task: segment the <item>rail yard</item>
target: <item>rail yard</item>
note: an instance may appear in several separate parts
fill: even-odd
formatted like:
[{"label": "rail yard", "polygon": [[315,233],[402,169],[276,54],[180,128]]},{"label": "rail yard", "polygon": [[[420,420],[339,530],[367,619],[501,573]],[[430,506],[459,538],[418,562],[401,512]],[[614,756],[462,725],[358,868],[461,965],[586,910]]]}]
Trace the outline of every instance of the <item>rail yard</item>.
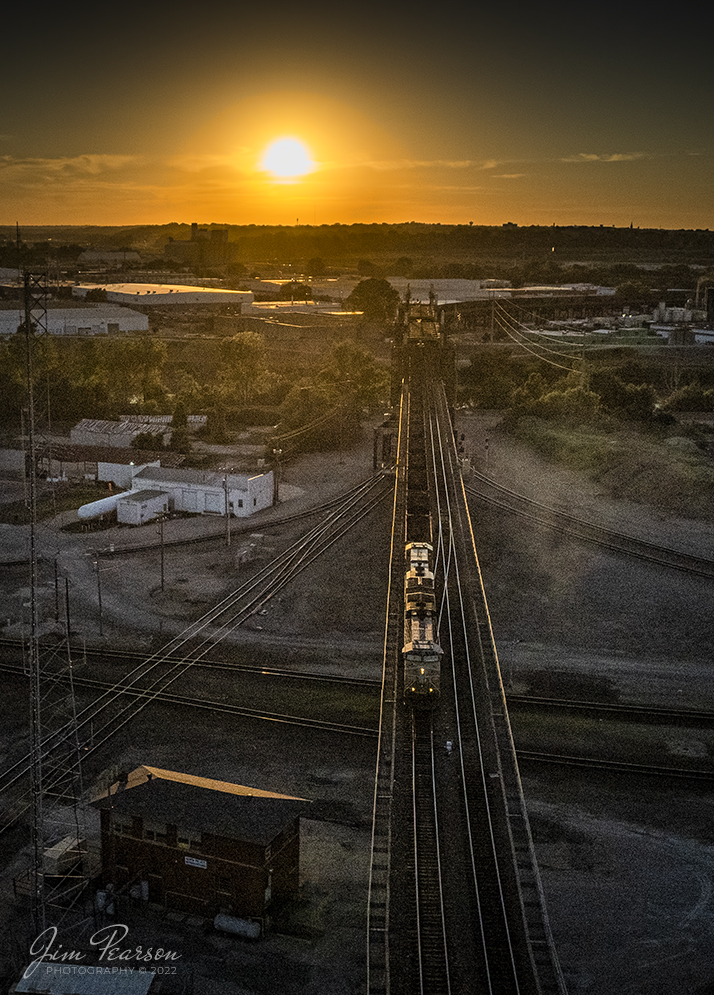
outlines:
[{"label": "rail yard", "polygon": [[[458,471],[448,471],[446,455],[453,446],[444,399],[438,400],[438,390],[429,389],[414,405],[419,414],[411,419],[413,425],[424,424],[432,462],[437,462],[436,487],[429,496],[430,507],[435,503],[438,526],[428,537],[420,532],[409,532],[408,515],[392,561],[391,587],[402,594],[390,608],[390,621],[387,631],[387,656],[392,655],[395,713],[393,729],[400,743],[398,766],[388,777],[402,787],[395,793],[390,789],[390,800],[399,821],[392,843],[394,847],[392,860],[399,860],[402,874],[391,897],[393,919],[390,940],[399,967],[391,969],[392,991],[412,990],[415,977],[426,991],[459,990],[460,978],[487,977],[493,991],[529,990],[527,979],[536,958],[529,956],[520,964],[518,951],[545,948],[547,936],[537,934],[529,919],[513,921],[513,913],[508,911],[508,897],[530,888],[532,897],[539,897],[538,879],[533,874],[532,853],[527,834],[515,851],[515,864],[503,855],[492,861],[497,844],[484,844],[484,826],[490,822],[497,841],[500,821],[512,819],[512,813],[524,805],[524,798],[508,796],[508,771],[498,770],[498,762],[487,750],[496,739],[504,757],[514,753],[507,722],[493,726],[493,716],[484,715],[484,695],[473,694],[471,674],[482,665],[467,660],[474,650],[462,633],[478,632],[478,652],[489,646],[490,630],[484,604],[479,623],[478,608],[468,604],[481,579],[464,573],[456,579],[456,567],[464,571],[464,549],[474,545],[470,534],[459,537],[455,528],[456,511],[463,513],[459,489]],[[221,776],[240,777],[251,784],[249,770],[265,769],[266,760],[260,757],[260,749],[279,736],[289,735],[306,744],[306,735],[315,737],[308,763],[312,765],[313,789],[322,778],[333,782],[327,790],[333,801],[332,817],[352,794],[356,803],[349,818],[365,819],[368,810],[365,789],[371,780],[368,759],[356,792],[342,789],[328,773],[326,764],[316,761],[321,749],[332,755],[335,767],[349,768],[348,754],[366,759],[376,746],[376,681],[380,670],[377,658],[371,666],[363,659],[358,666],[359,677],[350,677],[346,659],[337,667],[327,662],[331,652],[324,645],[312,656],[321,658],[309,664],[310,622],[299,624],[292,639],[292,666],[279,666],[280,646],[290,646],[291,638],[283,623],[291,609],[289,599],[291,588],[278,566],[281,561],[300,584],[311,587],[310,575],[324,570],[327,563],[339,557],[341,550],[350,549],[353,561],[365,547],[363,540],[355,541],[375,515],[385,519],[393,480],[381,478],[345,494],[334,508],[322,508],[325,527],[310,527],[309,520],[294,524],[301,536],[282,541],[275,560],[260,564],[241,588],[233,585],[216,606],[196,615],[196,620],[153,654],[140,654],[136,660],[114,659],[108,653],[100,670],[93,662],[93,646],[88,647],[87,666],[78,667],[78,698],[81,681],[92,704],[85,715],[84,736],[93,735],[95,752],[87,767],[98,769],[111,753],[138,756],[147,748],[166,763],[184,752],[184,767],[190,752],[188,726],[199,729],[206,724],[201,715],[210,715],[213,731],[206,729],[205,748],[201,747],[202,763],[210,762]],[[479,496],[469,494],[479,547],[488,515],[501,515],[522,522],[523,534],[555,530],[564,542],[581,549],[585,543],[595,551],[591,555],[634,565],[636,556],[644,556],[632,570],[652,576],[690,576],[693,588],[707,583],[711,561],[705,556],[669,556],[660,543],[632,542],[623,530],[587,530],[585,523],[553,516],[512,495],[506,501],[503,489],[495,492],[491,474],[484,474],[485,481],[474,475],[467,482],[467,490],[479,490]],[[404,618],[400,600],[405,590],[405,548],[408,543],[430,541],[438,597],[435,604],[443,615],[437,632],[442,653],[438,707],[432,710],[404,709]],[[562,776],[542,773],[555,760],[561,771],[569,758],[538,755],[536,750],[519,750],[536,848],[543,856],[543,878],[555,935],[565,968],[570,991],[607,991],[593,985],[567,937],[562,901],[566,891],[555,867],[544,827],[552,826],[553,814],[558,807],[556,783],[563,785]],[[310,695],[297,689],[301,683],[314,687],[314,701],[338,696],[345,680],[364,696],[364,703],[354,708],[351,721],[332,722],[334,709],[330,708],[330,720],[314,711],[308,716],[288,708],[272,709],[239,701],[222,690],[225,684],[248,679],[250,667],[260,672],[263,687],[252,693],[268,702],[274,695],[266,682],[293,679],[297,688],[285,696],[306,699]],[[512,716],[520,715],[519,708],[546,707],[545,701],[533,707],[532,696],[521,693],[528,688],[540,653],[536,638],[524,640],[525,646],[513,639],[514,618],[502,644],[498,620],[503,616],[504,602],[497,596],[489,599],[496,618],[494,625],[503,669],[515,682],[516,690],[508,689]],[[306,794],[307,775],[298,765],[289,773],[289,751],[274,750],[268,764],[273,776],[282,769],[280,788]],[[242,729],[241,742],[246,734],[254,741],[238,762],[217,761],[221,734],[218,730]],[[573,776],[582,782],[592,775],[583,772],[567,776],[566,797],[578,799],[570,817],[569,831],[589,825],[589,832],[597,833],[597,828],[585,819],[585,791],[575,787]],[[376,852],[373,841],[370,927],[379,931],[378,895],[379,835],[384,813],[378,807],[375,822]],[[630,804],[641,813],[655,808],[655,797],[642,801],[635,778],[651,772],[622,764],[617,769],[630,786]],[[226,647],[244,644],[256,646],[261,660],[271,660],[264,665],[231,660]],[[708,727],[710,719],[704,712],[679,716],[688,729]],[[369,984],[378,991],[378,974],[386,964],[371,950]],[[709,878],[704,852],[696,856],[693,849],[689,860],[703,881]],[[659,851],[673,844],[662,837],[665,815],[660,811],[653,846]],[[664,787],[658,778],[654,792],[661,800],[672,799],[678,790],[684,795],[689,788]],[[500,679],[487,651],[482,659],[489,684],[499,687]],[[466,807],[470,814],[466,833],[457,828],[453,813]],[[480,940],[465,934],[463,922],[484,922]],[[178,708],[187,716],[195,712],[197,719],[187,719],[182,730],[175,727],[170,717]],[[476,723],[487,731],[481,737],[487,749],[476,757]],[[560,649],[551,654],[563,673],[568,652]],[[364,979],[355,974],[350,979],[351,991],[364,990]],[[494,570],[488,545],[483,569],[486,576]],[[478,799],[473,783],[479,779],[485,782],[484,799]],[[563,707],[562,698],[587,696],[564,693],[557,701],[548,703],[549,708]],[[16,663],[14,672],[6,670],[8,680],[23,683]],[[390,684],[385,682],[386,695],[382,705],[382,737],[385,731],[384,715]],[[384,787],[384,769],[378,769],[377,796]],[[589,702],[597,723],[596,704],[605,714],[606,702]],[[424,520],[425,502],[417,500],[417,518]],[[299,661],[293,651],[302,639],[305,651]],[[626,700],[622,697],[618,719],[626,720]],[[272,729],[269,738],[256,731],[261,723]],[[496,492],[503,507],[484,502]],[[639,709],[652,721],[656,713],[642,704]],[[333,977],[333,988],[323,982],[322,991],[341,990]],[[494,908],[502,908],[501,926],[491,912]],[[100,729],[112,716],[106,727],[106,741],[102,747]],[[613,775],[604,769],[590,784]],[[362,573],[355,584],[363,589],[368,582]],[[674,708],[660,720],[675,722]],[[607,678],[614,687],[614,667],[608,667]],[[584,758],[570,757],[570,764],[585,763]],[[383,611],[383,602],[375,608],[374,619]],[[312,990],[303,977],[303,986],[293,990]],[[521,612],[517,625],[523,626],[526,613]],[[607,794],[617,797],[619,792],[608,786]],[[346,610],[337,627],[343,627],[348,614]],[[361,617],[361,623],[369,628],[373,621]],[[523,518],[523,511],[536,516],[536,520]],[[451,577],[445,585],[438,579],[444,575]],[[336,747],[338,740],[355,746]],[[468,843],[471,824],[477,828]],[[579,872],[573,867],[570,878],[576,879]],[[700,913],[695,913],[692,922],[698,925]],[[479,913],[485,906],[489,911],[485,917]],[[360,721],[359,712],[371,719]],[[500,689],[495,700],[504,700]],[[387,749],[382,741],[379,756]],[[601,825],[600,834],[611,832]],[[699,814],[691,822],[699,826]],[[292,606],[304,604],[299,597]],[[342,820],[349,809],[342,807]],[[569,821],[560,810],[564,825]],[[688,738],[683,728],[680,740]],[[696,764],[706,766],[706,757]],[[140,550],[129,556],[142,557]],[[698,907],[695,895],[691,907]],[[658,991],[654,986],[641,990]],[[321,646],[319,636],[313,645]],[[704,738],[697,733],[690,739]],[[78,660],[82,651],[76,646]],[[577,708],[573,701],[566,707]],[[16,754],[14,748],[5,755]]]}]

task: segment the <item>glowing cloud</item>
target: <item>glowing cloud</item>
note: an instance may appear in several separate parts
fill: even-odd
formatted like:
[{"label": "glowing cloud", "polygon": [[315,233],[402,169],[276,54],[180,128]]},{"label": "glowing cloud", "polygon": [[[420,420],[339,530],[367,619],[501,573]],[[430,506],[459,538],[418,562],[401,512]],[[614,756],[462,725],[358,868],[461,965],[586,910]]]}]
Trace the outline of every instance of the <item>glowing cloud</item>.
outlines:
[{"label": "glowing cloud", "polygon": [[561,161],[566,162],[580,163],[587,162],[610,162],[633,161],[644,157],[644,153],[616,153],[607,155],[580,153],[579,154],[562,158]]}]

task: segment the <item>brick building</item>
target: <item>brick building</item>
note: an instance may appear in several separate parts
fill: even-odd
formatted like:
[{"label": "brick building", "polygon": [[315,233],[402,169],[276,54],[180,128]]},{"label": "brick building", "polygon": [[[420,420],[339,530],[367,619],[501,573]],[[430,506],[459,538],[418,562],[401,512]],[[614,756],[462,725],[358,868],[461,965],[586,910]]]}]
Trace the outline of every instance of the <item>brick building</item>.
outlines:
[{"label": "brick building", "polygon": [[120,891],[145,882],[149,901],[170,909],[212,918],[221,913],[242,918],[263,920],[272,904],[296,896],[299,885],[299,819],[306,806],[305,800],[220,781],[149,767],[143,765],[112,786],[110,794],[97,802],[100,809],[103,879]]}]

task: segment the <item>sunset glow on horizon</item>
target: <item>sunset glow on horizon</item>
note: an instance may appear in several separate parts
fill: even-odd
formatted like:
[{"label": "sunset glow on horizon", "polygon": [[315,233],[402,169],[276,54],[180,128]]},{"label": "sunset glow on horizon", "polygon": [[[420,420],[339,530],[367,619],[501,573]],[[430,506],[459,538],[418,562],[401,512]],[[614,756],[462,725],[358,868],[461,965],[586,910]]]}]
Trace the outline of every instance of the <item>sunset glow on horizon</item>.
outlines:
[{"label": "sunset glow on horizon", "polygon": [[[714,229],[714,124],[709,107],[709,57],[703,34],[681,37],[653,11],[631,31],[623,8],[606,5],[590,20],[559,1],[545,8],[522,7],[515,19],[503,11],[447,7],[433,10],[434,31],[425,29],[424,10],[397,4],[341,12],[313,0],[300,14],[276,0],[268,30],[259,11],[210,0],[202,18],[183,0],[153,5],[143,14],[140,33],[130,19],[116,19],[108,32],[93,7],[82,0],[71,23],[54,7],[30,28],[31,13],[17,11],[32,32],[36,58],[29,78],[19,48],[10,48],[0,66],[6,94],[0,126],[0,224],[157,224],[196,219],[235,224],[293,224],[298,216],[316,224],[420,222],[487,225],[571,224]],[[53,72],[57,51],[82,51],[82,74]]]}]

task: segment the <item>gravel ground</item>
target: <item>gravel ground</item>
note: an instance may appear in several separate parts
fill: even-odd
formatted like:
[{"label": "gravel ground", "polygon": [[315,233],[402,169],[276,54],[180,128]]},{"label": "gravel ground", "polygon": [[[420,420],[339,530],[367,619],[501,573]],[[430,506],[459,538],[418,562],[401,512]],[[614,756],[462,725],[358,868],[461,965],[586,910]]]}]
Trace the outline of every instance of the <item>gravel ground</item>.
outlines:
[{"label": "gravel ground", "polygon": [[[702,993],[714,991],[714,965],[711,959],[714,871],[713,802],[707,793],[581,773],[565,775],[522,770],[552,925],[571,995]],[[185,946],[193,991],[241,995],[253,992],[355,992],[364,990],[364,919],[375,744],[274,728],[272,724],[226,719],[195,727],[175,722],[173,711],[149,708],[113,743],[111,763],[153,764],[311,798],[318,818],[305,822],[301,865],[304,902],[293,918],[293,936],[276,936],[257,947],[205,937],[191,922],[161,921]],[[714,708],[710,649],[713,639],[709,584],[572,543],[475,504],[472,517],[502,668],[517,690],[543,679],[592,682],[616,699]],[[304,574],[239,640],[260,658],[280,651],[300,669],[323,668],[375,676],[380,673],[390,501]],[[237,564],[242,538],[226,548],[219,537],[213,545],[166,549],[166,591],[160,592],[158,551],[100,559],[104,640],[145,650],[167,638],[243,581],[253,567]],[[681,521],[604,495],[596,487],[547,464],[497,432],[493,415],[460,417],[468,456],[500,481],[543,502],[619,530],[714,556],[714,523]],[[285,469],[284,505],[250,521],[261,563],[276,554],[311,523],[264,528],[270,517],[323,501],[371,472],[371,435],[347,455],[314,454]],[[92,549],[146,538],[156,527],[90,536],[66,535],[52,523],[44,527],[43,614],[48,631],[54,623],[54,556],[70,580],[72,627],[79,639],[100,640]],[[0,618],[9,619],[5,632],[20,632],[28,592],[21,573],[9,567],[0,588]],[[176,531],[221,530],[220,522],[198,519],[167,524]],[[23,544],[24,532],[18,528],[1,537],[6,550]],[[8,877],[3,878],[0,911],[8,909]],[[2,708],[17,710],[18,693],[6,695]]]}]

